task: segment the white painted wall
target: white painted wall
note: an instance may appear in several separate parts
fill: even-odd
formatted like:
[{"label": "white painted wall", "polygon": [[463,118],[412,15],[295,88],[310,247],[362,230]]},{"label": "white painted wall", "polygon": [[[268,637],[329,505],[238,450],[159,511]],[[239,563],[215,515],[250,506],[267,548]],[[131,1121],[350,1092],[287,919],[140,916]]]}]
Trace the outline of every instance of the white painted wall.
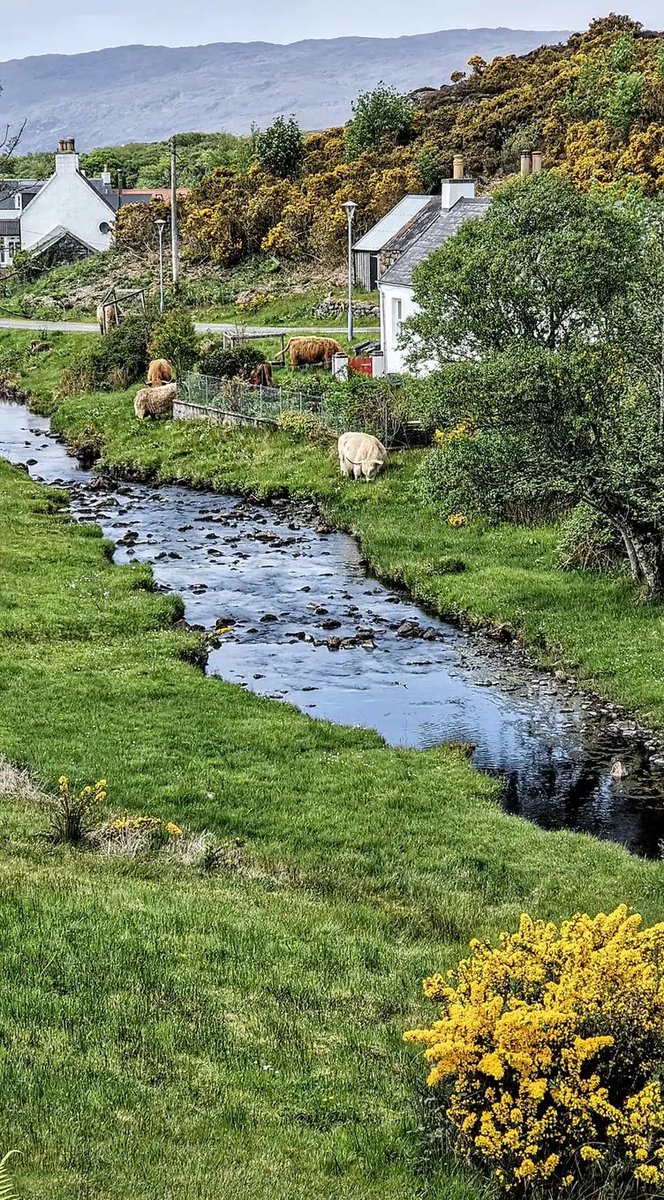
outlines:
[{"label": "white painted wall", "polygon": [[[79,171],[79,157],[75,152],[56,154],[56,172],[32,201],[23,211],[21,218],[22,249],[29,249],[60,225],[71,231],[95,249],[100,251],[108,249],[111,245],[114,214],[110,208],[86,181]],[[101,228],[102,224],[109,227],[105,233]]]},{"label": "white painted wall", "polygon": [[[412,373],[406,365],[406,352],[402,345],[400,328],[403,323],[418,312],[418,307],[415,302],[413,288],[408,286],[378,282],[381,301],[381,346],[385,360],[385,374]],[[420,365],[417,375],[427,375],[436,369],[437,364],[433,361]]]}]

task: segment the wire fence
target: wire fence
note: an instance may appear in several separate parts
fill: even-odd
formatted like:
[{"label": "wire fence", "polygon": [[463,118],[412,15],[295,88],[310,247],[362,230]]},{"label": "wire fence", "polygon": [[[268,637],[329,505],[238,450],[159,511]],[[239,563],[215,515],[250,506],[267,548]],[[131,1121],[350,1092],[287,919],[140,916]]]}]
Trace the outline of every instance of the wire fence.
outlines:
[{"label": "wire fence", "polygon": [[308,413],[317,417],[331,428],[336,428],[337,422],[334,415],[329,410],[323,397],[289,389],[272,386],[253,385],[240,379],[222,379],[206,375],[190,373],[185,376],[180,385],[179,399],[183,402],[237,417],[265,422],[276,422],[283,412]]}]

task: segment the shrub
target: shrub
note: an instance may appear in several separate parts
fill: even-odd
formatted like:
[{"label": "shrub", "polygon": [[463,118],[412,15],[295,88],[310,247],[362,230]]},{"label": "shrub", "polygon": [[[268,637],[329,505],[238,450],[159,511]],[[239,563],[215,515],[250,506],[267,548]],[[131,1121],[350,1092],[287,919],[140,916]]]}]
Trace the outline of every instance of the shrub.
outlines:
[{"label": "shrub", "polygon": [[338,382],[332,385],[326,398],[327,409],[335,426],[346,431],[366,432],[374,435],[387,445],[407,441],[407,428],[408,412],[407,389],[399,383],[395,385],[386,380],[372,379],[360,374],[352,373],[346,382]]},{"label": "shrub", "polygon": [[93,785],[88,785],[78,792],[73,790],[68,777],[62,775],[59,780],[58,793],[51,796],[45,796],[43,802],[49,817],[48,838],[55,843],[80,844],[92,830],[95,818],[107,797],[106,781],[102,779]]},{"label": "shrub", "polygon": [[601,573],[612,571],[626,562],[625,544],[614,526],[596,510],[585,504],[579,504],[563,522],[557,552],[559,565],[566,570],[589,570]]},{"label": "shrub", "polygon": [[96,387],[107,388],[121,382],[126,386],[144,380],[149,362],[148,344],[151,336],[150,317],[143,313],[127,315],[120,326],[112,328],[106,336],[98,340],[93,347],[76,358],[61,386],[68,389],[91,390]]},{"label": "shrub", "polygon": [[664,1181],[664,1096],[660,1080],[664,1064],[664,923],[643,930],[641,919],[622,906],[610,915],[577,915],[560,926],[523,916],[516,934],[501,934],[499,947],[471,942],[472,956],[461,963],[452,983],[437,974],[424,982],[426,996],[443,1004],[439,1019],[429,1028],[408,1032],[406,1040],[426,1047],[429,1086],[435,1090],[442,1125],[451,1132],[459,1154],[492,1174],[504,1190],[530,1194],[596,1196],[609,1180],[612,1188],[602,1195],[659,1195]]},{"label": "shrub", "polygon": [[264,354],[256,348],[246,344],[241,344],[231,347],[224,347],[220,342],[211,344],[201,357],[200,364],[201,374],[219,378],[226,378],[245,377],[250,374],[254,367],[261,364],[264,360]]},{"label": "shrub", "polygon": [[177,308],[160,315],[153,325],[149,346],[149,354],[151,358],[168,360],[175,368],[178,375],[190,370],[198,360],[199,352],[198,341],[191,315],[185,309]]},{"label": "shrub", "polygon": [[296,440],[319,441],[326,441],[333,435],[331,431],[325,427],[319,416],[311,412],[303,411],[283,410],[276,420],[280,430],[290,435]]}]

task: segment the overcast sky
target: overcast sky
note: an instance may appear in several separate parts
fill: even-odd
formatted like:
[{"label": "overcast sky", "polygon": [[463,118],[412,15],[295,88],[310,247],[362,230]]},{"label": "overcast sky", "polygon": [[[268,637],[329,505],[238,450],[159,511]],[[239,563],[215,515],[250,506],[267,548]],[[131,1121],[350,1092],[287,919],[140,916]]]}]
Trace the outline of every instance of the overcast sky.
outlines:
[{"label": "overcast sky", "polygon": [[[333,0],[323,6],[320,0],[211,0],[117,0],[109,5],[100,0],[33,0],[22,3],[1,0],[0,60],[54,52],[71,53],[133,43],[180,45],[212,42],[261,40],[279,42],[357,34],[388,37],[459,27],[498,26],[526,29],[578,29],[595,16],[628,8],[618,0],[607,0],[587,3],[583,0],[531,0],[464,0],[463,5],[439,0]],[[629,6],[630,14],[652,28],[664,26],[664,10],[661,0],[639,0]]]}]

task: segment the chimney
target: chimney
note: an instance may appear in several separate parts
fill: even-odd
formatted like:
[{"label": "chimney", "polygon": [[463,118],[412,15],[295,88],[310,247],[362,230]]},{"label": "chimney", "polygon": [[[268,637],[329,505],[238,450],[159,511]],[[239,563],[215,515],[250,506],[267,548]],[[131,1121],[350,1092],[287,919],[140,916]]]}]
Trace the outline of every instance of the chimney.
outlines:
[{"label": "chimney", "polygon": [[530,152],[523,152],[521,155],[521,175],[522,179],[527,177],[531,174],[532,168],[532,160]]},{"label": "chimney", "polygon": [[475,181],[464,174],[464,158],[460,155],[455,155],[453,166],[453,178],[442,180],[442,188],[441,205],[444,212],[451,210],[459,200],[467,198],[471,199],[476,196]]},{"label": "chimney", "polygon": [[75,139],[70,138],[60,140],[58,146],[58,150],[56,154],[56,174],[60,174],[78,172],[79,168],[79,156],[76,152],[75,145]]},{"label": "chimney", "polygon": [[543,152],[534,150],[532,153],[532,173],[537,174],[541,173],[543,168]]},{"label": "chimney", "polygon": [[112,186],[112,177],[107,165],[106,164],[101,174],[101,180],[103,185],[106,189],[110,190]]}]

